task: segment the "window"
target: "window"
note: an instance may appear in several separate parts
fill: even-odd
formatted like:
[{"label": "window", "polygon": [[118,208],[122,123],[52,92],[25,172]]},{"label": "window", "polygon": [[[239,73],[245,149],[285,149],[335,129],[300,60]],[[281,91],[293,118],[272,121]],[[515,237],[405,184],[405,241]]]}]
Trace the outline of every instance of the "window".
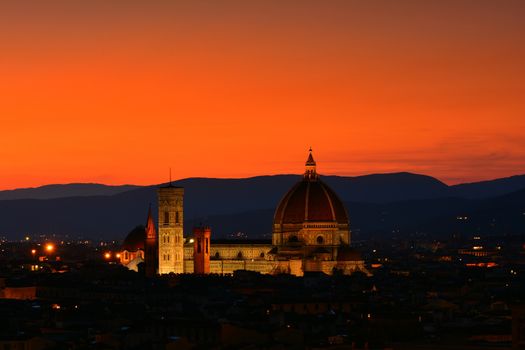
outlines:
[{"label": "window", "polygon": [[167,225],[168,225],[170,220],[169,219],[169,213],[170,212],[166,211],[164,213],[164,224]]},{"label": "window", "polygon": [[201,240],[199,237],[197,240],[197,253],[201,253]]},{"label": "window", "polygon": [[179,221],[179,212],[177,211],[176,214],[175,221],[178,225]]},{"label": "window", "polygon": [[205,241],[205,251],[207,255],[209,253],[208,249],[209,245],[208,238],[206,238]]},{"label": "window", "polygon": [[322,244],[324,243],[324,239],[323,236],[318,236],[317,238],[317,242],[318,244]]}]

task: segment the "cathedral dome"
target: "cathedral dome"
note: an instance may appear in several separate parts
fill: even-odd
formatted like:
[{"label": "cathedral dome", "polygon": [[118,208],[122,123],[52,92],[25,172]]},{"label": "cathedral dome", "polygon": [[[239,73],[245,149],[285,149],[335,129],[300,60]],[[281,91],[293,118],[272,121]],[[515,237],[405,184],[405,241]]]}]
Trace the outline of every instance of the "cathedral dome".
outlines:
[{"label": "cathedral dome", "polygon": [[146,231],[143,225],[139,225],[132,230],[126,237],[122,245],[122,250],[126,250],[130,252],[140,250],[144,250],[144,246],[146,237]]},{"label": "cathedral dome", "polygon": [[310,154],[306,163],[306,170],[303,179],[293,186],[282,199],[278,206],[274,216],[274,225],[298,224],[302,224],[306,222],[327,222],[336,223],[340,225],[348,225],[348,216],[345,208],[342,202],[331,188],[322,182],[316,172],[316,165],[310,150]]}]

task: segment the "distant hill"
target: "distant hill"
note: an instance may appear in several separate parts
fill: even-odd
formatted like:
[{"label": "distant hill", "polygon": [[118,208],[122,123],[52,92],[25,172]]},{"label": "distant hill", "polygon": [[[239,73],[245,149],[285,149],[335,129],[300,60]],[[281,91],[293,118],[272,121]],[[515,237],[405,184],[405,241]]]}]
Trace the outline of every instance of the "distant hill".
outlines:
[{"label": "distant hill", "polygon": [[324,176],[322,178],[329,186],[333,188],[344,201],[369,202],[389,202],[403,200],[433,198],[448,196],[450,190],[448,186],[435,178],[428,176],[403,172],[405,173],[376,174],[354,177]]},{"label": "distant hill", "polygon": [[0,200],[31,199],[48,199],[68,197],[89,196],[108,196],[128,191],[140,187],[133,185],[127,185],[113,186],[91,183],[72,183],[70,184],[54,184],[31,188],[25,188],[10,190],[6,190],[0,191]]},{"label": "distant hill", "polygon": [[455,185],[450,187],[452,191],[451,193],[453,196],[465,198],[486,198],[505,194],[520,190],[525,188],[525,175],[517,175],[509,177],[479,182]]},{"label": "distant hill", "polygon": [[[457,224],[456,215],[468,215],[476,219],[468,222],[483,228],[487,226],[483,219],[498,212],[498,222],[511,222],[509,229],[519,228],[520,220],[506,215],[520,209],[523,194],[519,189],[525,189],[525,175],[464,185],[449,186],[431,177],[407,173],[379,174],[355,177],[324,176],[323,180],[332,187],[346,204],[350,215],[352,228],[358,232],[388,232],[399,229],[407,230],[448,231]],[[159,186],[107,186],[94,184],[47,185],[41,188],[0,192],[0,228],[0,234],[15,238],[26,234],[45,233],[66,233],[96,238],[114,238],[121,239],[137,224],[144,223],[150,202],[156,216],[156,191]],[[273,212],[279,201],[292,185],[300,179],[300,175],[277,175],[238,179],[191,178],[176,181],[172,184],[185,187],[185,231],[189,234],[193,225],[202,222],[210,224],[218,237],[239,231],[247,233],[254,238],[271,231]],[[15,198],[5,200],[6,192]],[[97,195],[89,196],[89,188]],[[33,196],[33,198],[17,199],[24,196]],[[507,196],[516,200],[511,203]],[[503,225],[496,225],[503,230]]]},{"label": "distant hill", "polygon": [[[424,233],[439,236],[444,234],[457,233],[469,235],[482,234],[525,234],[525,189],[501,196],[487,199],[440,198],[379,203],[345,202],[350,218],[350,224],[354,237],[358,239],[381,236],[403,235],[409,233]],[[224,237],[231,233],[240,232],[250,233],[252,238],[268,237],[271,231],[274,209],[268,209],[235,214],[210,216],[206,218],[190,220],[188,224],[193,225],[203,221],[213,227],[215,236]]]},{"label": "distant hill", "polygon": [[[525,175],[518,175],[510,177],[486,181],[449,186],[433,177],[405,172],[401,173],[375,174],[354,177],[336,176],[322,176],[323,180],[329,184],[344,200],[366,202],[385,202],[402,200],[447,197],[474,198],[486,198],[516,191],[525,187]],[[273,200],[272,192],[286,191],[301,175],[276,175],[274,176],[262,176],[240,179],[194,178],[183,179],[173,182],[174,185],[185,187],[187,191],[199,194],[213,192],[217,195],[228,195],[235,192],[248,192],[264,200],[269,198]],[[92,183],[74,183],[70,184],[54,184],[31,188],[25,188],[0,191],[0,200],[29,199],[48,199],[85,196],[109,196],[137,189],[143,189],[149,191],[158,185],[146,186],[126,185],[114,186]]]}]

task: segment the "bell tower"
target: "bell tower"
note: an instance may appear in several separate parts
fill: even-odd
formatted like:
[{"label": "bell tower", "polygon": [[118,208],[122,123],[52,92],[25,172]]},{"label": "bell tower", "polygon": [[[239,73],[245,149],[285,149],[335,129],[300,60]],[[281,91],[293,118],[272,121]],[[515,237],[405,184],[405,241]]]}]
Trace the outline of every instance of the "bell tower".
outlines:
[{"label": "bell tower", "polygon": [[183,203],[184,189],[181,187],[176,187],[171,185],[160,187],[157,192],[158,198],[158,269],[158,274],[179,273],[184,273],[183,234]]}]

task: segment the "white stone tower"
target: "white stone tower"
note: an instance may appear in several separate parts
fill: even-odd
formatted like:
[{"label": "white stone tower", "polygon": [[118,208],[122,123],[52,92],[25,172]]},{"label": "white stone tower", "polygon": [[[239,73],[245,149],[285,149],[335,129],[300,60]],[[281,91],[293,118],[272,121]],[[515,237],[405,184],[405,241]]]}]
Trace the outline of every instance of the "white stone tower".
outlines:
[{"label": "white stone tower", "polygon": [[184,189],[180,187],[176,187],[171,185],[159,188],[157,192],[158,194],[158,260],[159,258],[158,270],[159,274],[180,273],[184,273],[183,228],[183,203]]}]

